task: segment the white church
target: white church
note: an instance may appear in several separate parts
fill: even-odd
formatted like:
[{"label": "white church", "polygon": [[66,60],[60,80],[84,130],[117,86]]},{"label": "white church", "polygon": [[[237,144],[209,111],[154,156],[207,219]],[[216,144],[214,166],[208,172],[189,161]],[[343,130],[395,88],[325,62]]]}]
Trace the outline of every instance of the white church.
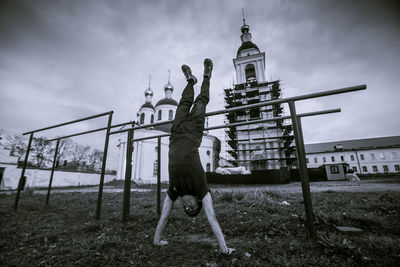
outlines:
[{"label": "white church", "polygon": [[[137,183],[145,183],[150,184],[157,183],[157,170],[158,166],[157,155],[157,138],[134,142],[132,161],[132,171],[131,180]],[[178,103],[172,96],[174,89],[169,76],[168,82],[164,87],[165,97],[158,101],[154,107],[152,103],[154,93],[150,86],[144,92],[146,102],[142,105],[137,113],[137,124],[142,125],[174,119]],[[220,140],[214,136],[204,132],[202,142],[199,151],[201,162],[206,172],[213,172],[218,167],[220,148]],[[119,140],[118,146],[118,160],[117,179],[125,179],[126,157],[126,134],[123,134]],[[161,142],[161,182],[168,182],[169,178],[168,169],[168,161],[169,137],[162,137]],[[158,126],[134,131],[134,139],[169,133],[172,125],[167,124]]]}]

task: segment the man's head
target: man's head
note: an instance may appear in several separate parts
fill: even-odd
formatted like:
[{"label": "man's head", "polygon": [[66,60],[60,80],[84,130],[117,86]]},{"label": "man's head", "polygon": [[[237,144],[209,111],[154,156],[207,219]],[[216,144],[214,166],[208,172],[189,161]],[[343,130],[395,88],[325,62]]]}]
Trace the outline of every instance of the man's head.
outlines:
[{"label": "man's head", "polygon": [[202,207],[202,201],[200,200],[196,197],[192,195],[183,195],[185,196],[181,197],[181,202],[185,213],[191,217],[195,217],[200,211]]}]

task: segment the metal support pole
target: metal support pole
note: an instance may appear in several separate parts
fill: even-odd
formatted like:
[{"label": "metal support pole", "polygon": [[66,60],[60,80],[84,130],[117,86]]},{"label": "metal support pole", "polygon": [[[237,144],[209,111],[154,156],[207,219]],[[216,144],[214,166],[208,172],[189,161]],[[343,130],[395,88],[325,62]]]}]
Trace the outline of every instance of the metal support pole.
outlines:
[{"label": "metal support pole", "polygon": [[310,237],[315,238],[316,234],[313,221],[314,221],[314,217],[313,213],[309,182],[308,172],[306,163],[306,159],[304,143],[300,121],[296,114],[295,103],[293,100],[288,102],[291,115],[296,147],[297,158],[300,175],[302,186],[302,190],[306,216],[306,225]]},{"label": "metal support pole", "polygon": [[157,156],[157,214],[160,215],[161,215],[161,137],[158,137]]},{"label": "metal support pole", "polygon": [[49,184],[46,199],[46,206],[48,206],[49,202],[50,194],[53,178],[56,162],[57,156],[59,145],[60,139],[58,139],[56,143],[56,145],[54,157],[53,162]]},{"label": "metal support pole", "polygon": [[27,150],[25,156],[23,167],[18,185],[16,197],[14,205],[14,210],[17,210],[19,201],[21,188],[23,177],[24,177],[27,164],[29,156],[30,149],[32,142],[34,133],[32,132],[30,135],[29,141],[28,143]]},{"label": "metal support pole", "polygon": [[133,142],[134,131],[129,131],[127,135],[126,159],[125,176],[124,188],[123,205],[123,209],[122,222],[125,223],[129,220],[128,219],[130,211],[130,194],[131,186],[132,164]]},{"label": "metal support pole", "polygon": [[100,219],[101,207],[103,189],[105,172],[106,168],[106,162],[108,149],[109,141],[109,135],[111,127],[112,120],[112,116],[113,112],[111,111],[108,116],[108,123],[105,138],[105,142],[103,155],[103,159],[101,173],[100,182],[99,187],[97,204],[96,215],[96,219],[98,220]]}]

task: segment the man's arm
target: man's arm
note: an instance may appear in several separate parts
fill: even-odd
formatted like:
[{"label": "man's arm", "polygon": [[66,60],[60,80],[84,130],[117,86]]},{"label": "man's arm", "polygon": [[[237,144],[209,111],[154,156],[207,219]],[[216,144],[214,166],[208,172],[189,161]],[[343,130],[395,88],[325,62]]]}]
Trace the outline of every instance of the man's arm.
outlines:
[{"label": "man's arm", "polygon": [[236,249],[228,248],[226,245],[225,239],[219,224],[216,218],[214,210],[212,201],[211,194],[208,192],[204,198],[202,199],[202,203],[209,223],[215,236],[217,239],[219,245],[220,251],[224,254],[230,254]]},{"label": "man's arm", "polygon": [[168,218],[171,212],[173,206],[173,202],[168,195],[166,193],[166,197],[164,202],[161,216],[159,221],[157,225],[156,231],[154,237],[154,245],[158,246],[167,245],[168,243],[167,241],[161,240],[161,236],[164,229],[167,223]]}]

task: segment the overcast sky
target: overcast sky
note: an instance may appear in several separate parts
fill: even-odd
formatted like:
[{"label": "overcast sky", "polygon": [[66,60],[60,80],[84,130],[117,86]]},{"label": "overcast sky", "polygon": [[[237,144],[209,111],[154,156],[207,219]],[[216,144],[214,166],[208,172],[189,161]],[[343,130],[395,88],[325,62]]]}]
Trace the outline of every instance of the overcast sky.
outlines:
[{"label": "overcast sky", "polygon": [[[151,76],[151,87],[154,92],[153,104],[165,96],[163,88],[168,80],[168,69],[171,69],[171,81],[175,89],[173,96],[178,101],[185,84],[180,68],[181,64],[188,64],[196,75],[202,77],[203,59],[209,57],[215,62],[211,85],[212,95],[208,111],[223,109],[223,89],[231,86],[235,73],[232,60],[241,44],[242,7],[254,42],[266,56],[266,77],[270,80],[281,79],[284,97],[362,84],[367,84],[368,90],[298,102],[297,112],[342,108],[342,113],[302,119],[305,143],[400,135],[400,76],[400,8],[394,1],[325,1],[317,0],[287,1],[283,0],[221,1],[190,1],[186,0],[168,1],[89,1],[19,1],[1,1],[0,3],[0,128],[9,133],[19,133],[111,110],[114,110],[113,123],[135,120],[137,111],[144,102],[144,92]],[[106,126],[106,119],[98,119],[88,123],[81,123],[73,127],[46,133],[48,137]],[[104,133],[82,138],[87,144],[97,143],[102,148]],[[210,119],[210,126],[222,123],[223,117]],[[223,140],[223,131],[212,132]]]}]

